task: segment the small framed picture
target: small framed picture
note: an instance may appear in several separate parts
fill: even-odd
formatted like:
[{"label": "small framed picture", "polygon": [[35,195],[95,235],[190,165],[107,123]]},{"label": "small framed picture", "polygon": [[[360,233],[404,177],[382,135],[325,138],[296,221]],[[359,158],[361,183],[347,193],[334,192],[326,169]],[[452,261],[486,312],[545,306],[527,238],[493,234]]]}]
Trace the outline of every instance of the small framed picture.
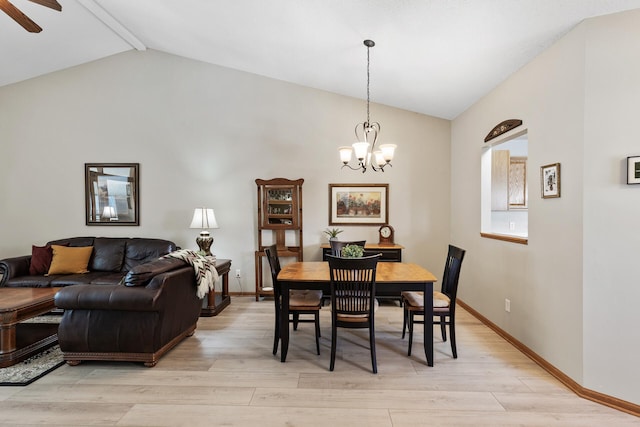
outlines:
[{"label": "small framed picture", "polygon": [[541,184],[542,198],[556,198],[560,197],[561,181],[561,176],[560,163],[548,164],[550,165],[541,166]]},{"label": "small framed picture", "polygon": [[627,184],[640,184],[640,156],[631,156],[627,158]]}]

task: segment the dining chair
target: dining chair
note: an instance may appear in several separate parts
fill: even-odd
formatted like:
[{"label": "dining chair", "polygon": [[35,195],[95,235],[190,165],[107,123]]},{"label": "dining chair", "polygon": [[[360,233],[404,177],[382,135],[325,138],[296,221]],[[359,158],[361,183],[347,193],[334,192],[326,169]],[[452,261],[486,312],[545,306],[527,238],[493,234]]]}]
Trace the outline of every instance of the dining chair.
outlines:
[{"label": "dining chair", "polygon": [[366,240],[356,241],[346,241],[330,240],[331,251],[331,255],[338,257],[341,257],[342,248],[348,245],[355,245],[360,246],[364,248],[365,244],[366,244]]},{"label": "dining chair", "polygon": [[344,258],[332,256],[328,256],[330,275],[332,330],[331,357],[330,362],[330,371],[334,371],[337,339],[337,328],[368,328],[370,345],[371,359],[373,373],[377,373],[376,351],[375,344],[375,312],[378,305],[375,295],[376,268],[380,254],[368,257],[356,258]]},{"label": "dining chair", "polygon": [[[466,251],[457,247],[449,245],[440,292],[436,291],[433,292],[433,315],[432,324],[436,324],[440,325],[442,337],[443,341],[447,341],[446,331],[445,327],[449,325],[450,339],[453,357],[457,359],[457,352],[455,336],[455,321],[456,299],[459,278],[462,262]],[[404,339],[406,330],[408,325],[409,336],[408,349],[408,356],[411,356],[414,323],[424,324],[424,292],[404,291],[400,294],[404,304],[404,312],[402,338]],[[423,316],[422,320],[416,320],[414,316]]]},{"label": "dining chair", "polygon": [[[298,323],[315,323],[315,334],[317,355],[320,355],[320,348],[319,339],[321,335],[320,328],[319,311],[322,305],[322,291],[318,290],[290,290],[289,312],[292,317],[288,321],[293,324],[293,329],[297,331]],[[265,248],[265,254],[268,260],[270,267],[273,285],[275,312],[275,324],[273,354],[276,355],[280,337],[280,313],[282,301],[280,287],[277,282],[277,277],[281,269],[280,262],[277,250],[277,246],[275,244]],[[300,318],[300,315],[308,315],[310,314],[314,316],[312,319],[308,318]]]}]

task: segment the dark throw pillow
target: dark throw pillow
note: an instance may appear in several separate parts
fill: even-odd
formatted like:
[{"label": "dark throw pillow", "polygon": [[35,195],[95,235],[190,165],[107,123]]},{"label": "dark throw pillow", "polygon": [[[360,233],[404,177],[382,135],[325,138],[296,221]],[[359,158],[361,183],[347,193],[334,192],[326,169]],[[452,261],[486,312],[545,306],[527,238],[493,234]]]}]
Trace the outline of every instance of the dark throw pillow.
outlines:
[{"label": "dark throw pillow", "polygon": [[32,253],[30,265],[29,270],[29,275],[43,275],[47,273],[49,269],[52,259],[53,252],[50,246],[38,246],[32,245]]}]

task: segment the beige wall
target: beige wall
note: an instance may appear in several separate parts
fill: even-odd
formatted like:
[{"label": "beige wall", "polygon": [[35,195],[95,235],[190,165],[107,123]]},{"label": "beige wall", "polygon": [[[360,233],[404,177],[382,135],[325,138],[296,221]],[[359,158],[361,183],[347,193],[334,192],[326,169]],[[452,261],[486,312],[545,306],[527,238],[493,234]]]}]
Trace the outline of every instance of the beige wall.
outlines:
[{"label": "beige wall", "polygon": [[640,94],[640,51],[637,44],[640,39],[640,10],[628,13],[612,15],[586,22],[586,47],[585,103],[584,200],[584,270],[583,294],[584,314],[584,380],[586,386],[608,394],[620,396],[640,404],[640,370],[637,365],[640,352],[640,308],[640,287],[636,268],[640,252],[640,233],[637,229],[640,217],[640,185],[626,185],[626,156],[640,156],[640,145],[637,130]]},{"label": "beige wall", "polygon": [[[458,296],[584,387],[640,404],[640,371],[635,360],[640,348],[640,337],[637,326],[640,320],[635,302],[640,298],[640,288],[632,272],[633,258],[637,258],[638,233],[634,232],[640,208],[640,189],[624,185],[625,157],[639,154],[633,126],[640,85],[640,67],[636,42],[640,34],[640,12],[636,11],[584,22],[452,122],[452,240],[469,250]],[[510,118],[522,118],[529,137],[529,246],[480,238],[480,155],[484,137],[495,124]],[[561,162],[561,199],[540,199],[540,165]],[[504,312],[504,298],[511,299],[511,313]]]},{"label": "beige wall", "polygon": [[[390,223],[396,228],[396,241],[406,247],[405,260],[419,263],[441,275],[449,237],[449,161],[450,121],[374,104],[370,107],[372,118],[382,124],[381,141],[398,143],[395,165],[382,174],[362,173],[340,169],[337,146],[353,143],[353,127],[367,117],[364,101],[324,92],[153,51],[140,52],[132,51],[0,89],[0,167],[2,208],[0,212],[0,257],[30,253],[31,245],[62,237],[84,235],[161,237],[171,239],[183,247],[194,248],[197,231],[188,229],[194,206],[214,207],[220,228],[212,231],[216,255],[233,259],[233,269],[240,268],[244,278],[230,281],[232,291],[254,291],[254,251],[256,247],[256,178],[304,178],[304,255],[307,260],[320,259],[319,244],[327,241],[322,231],[328,226],[328,183],[390,183]],[[139,227],[86,227],[84,215],[84,162],[140,162],[141,223]],[[348,239],[363,238],[377,242],[377,227],[351,227],[340,236]]]}]

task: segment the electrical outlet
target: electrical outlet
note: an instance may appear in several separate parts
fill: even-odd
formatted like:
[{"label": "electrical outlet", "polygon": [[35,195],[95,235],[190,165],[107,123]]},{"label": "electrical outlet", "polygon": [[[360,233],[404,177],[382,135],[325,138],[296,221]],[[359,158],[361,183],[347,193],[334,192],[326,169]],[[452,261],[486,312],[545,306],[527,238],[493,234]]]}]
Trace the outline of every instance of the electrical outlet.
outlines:
[{"label": "electrical outlet", "polygon": [[514,231],[515,229],[515,222],[509,222],[509,227],[510,231]]},{"label": "electrical outlet", "polygon": [[236,278],[240,278],[241,276],[241,271],[240,269],[236,269],[235,276]]},{"label": "electrical outlet", "polygon": [[505,299],[505,310],[506,312],[510,312],[510,301],[509,299]]}]

